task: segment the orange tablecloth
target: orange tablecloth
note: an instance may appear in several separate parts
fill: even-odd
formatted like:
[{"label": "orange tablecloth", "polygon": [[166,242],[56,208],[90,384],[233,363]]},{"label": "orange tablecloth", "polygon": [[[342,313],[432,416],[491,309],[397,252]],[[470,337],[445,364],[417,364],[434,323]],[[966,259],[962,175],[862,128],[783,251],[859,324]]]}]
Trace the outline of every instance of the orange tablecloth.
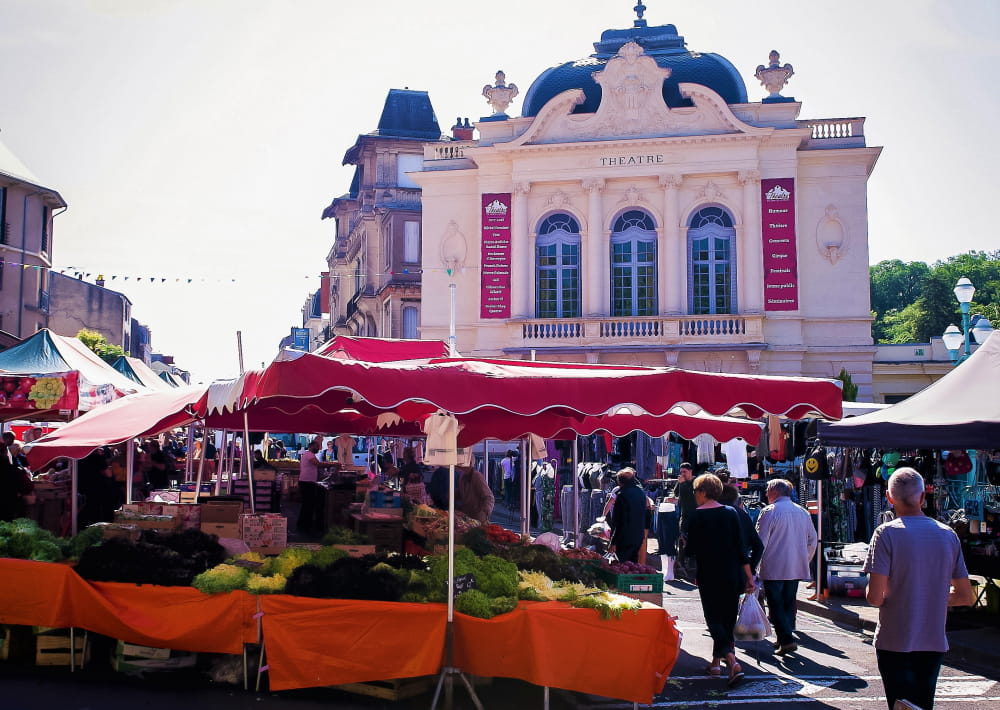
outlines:
[{"label": "orange tablecloth", "polygon": [[[0,623],[83,628],[134,643],[186,651],[241,653],[244,642],[257,642],[257,608],[261,609],[271,689],[280,690],[436,674],[441,669],[446,629],[446,607],[442,604],[413,604],[304,598],[285,595],[254,597],[242,592],[206,596],[194,588],[86,582],[67,565],[0,558]],[[456,613],[454,627],[454,666],[475,675],[517,678],[536,684],[646,703],[660,692],[677,658],[680,635],[664,610],[649,604],[636,613],[626,612],[621,619],[601,620],[595,610],[576,609],[559,602],[538,603],[522,602],[515,611],[486,621]],[[630,662],[594,667],[584,650],[626,654]]]},{"label": "orange tablecloth", "polygon": [[134,643],[177,650],[241,654],[244,642],[256,642],[256,598],[244,592],[215,595],[206,595],[191,587],[168,587],[114,583],[89,583],[78,576],[69,565],[2,558],[0,562],[0,623],[11,624],[82,628]]},{"label": "orange tablecloth", "polygon": [[305,598],[286,595],[261,596],[264,632],[270,688],[276,690],[412,677],[435,674],[441,669],[446,625],[446,606],[438,604],[417,604]]},{"label": "orange tablecloth", "polygon": [[[647,604],[637,612],[625,612],[621,619],[601,620],[596,610],[574,608],[563,602],[521,602],[515,611],[487,620],[455,614],[455,665],[474,675],[517,678],[537,685],[560,688],[647,704],[662,690],[679,652],[680,635],[669,616],[662,608]],[[618,654],[628,662],[594,664],[586,652],[591,648],[607,660]]]}]

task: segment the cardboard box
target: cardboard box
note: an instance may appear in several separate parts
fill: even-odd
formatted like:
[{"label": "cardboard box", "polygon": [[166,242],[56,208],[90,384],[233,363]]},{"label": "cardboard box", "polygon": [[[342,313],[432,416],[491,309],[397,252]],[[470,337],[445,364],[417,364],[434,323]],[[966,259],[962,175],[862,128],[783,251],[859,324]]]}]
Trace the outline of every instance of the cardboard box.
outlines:
[{"label": "cardboard box", "polygon": [[663,607],[663,593],[641,592],[642,593],[618,592],[619,594],[658,606]]},{"label": "cardboard box", "polygon": [[257,513],[255,514],[243,514],[240,518],[240,537],[251,550],[265,554],[278,554],[287,546],[287,520],[284,515],[269,513]]},{"label": "cardboard box", "polygon": [[213,522],[203,522],[200,523],[200,530],[207,534],[213,534],[221,538],[227,538],[240,539],[240,526],[238,522],[225,523]]},{"label": "cardboard box", "polygon": [[214,501],[210,500],[200,504],[200,521],[202,524],[207,523],[239,523],[240,517],[243,512],[243,505],[242,501]]},{"label": "cardboard box", "polygon": [[136,542],[140,536],[140,527],[126,523],[112,523],[103,526],[103,540],[122,538],[131,542]]},{"label": "cardboard box", "polygon": [[368,554],[376,554],[376,545],[333,545],[334,548],[346,551],[350,557],[361,557]]},{"label": "cardboard box", "polygon": [[129,644],[119,640],[111,659],[112,668],[118,672],[138,674],[149,671],[167,671],[193,667],[197,659],[197,654],[189,652],[182,652],[166,649]]}]

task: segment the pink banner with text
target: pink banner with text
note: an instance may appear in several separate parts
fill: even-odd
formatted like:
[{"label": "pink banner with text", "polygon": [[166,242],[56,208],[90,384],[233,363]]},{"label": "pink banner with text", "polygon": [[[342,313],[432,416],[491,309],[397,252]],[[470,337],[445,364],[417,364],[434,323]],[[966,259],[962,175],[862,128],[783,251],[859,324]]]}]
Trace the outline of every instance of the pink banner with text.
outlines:
[{"label": "pink banner with text", "polygon": [[795,217],[794,178],[779,179],[766,179],[761,181],[761,192],[762,208],[761,212],[764,279],[764,311],[790,311],[799,309]]},{"label": "pink banner with text", "polygon": [[481,283],[481,300],[480,319],[510,319],[511,305],[511,221],[510,217],[511,193],[491,193],[482,195]]}]

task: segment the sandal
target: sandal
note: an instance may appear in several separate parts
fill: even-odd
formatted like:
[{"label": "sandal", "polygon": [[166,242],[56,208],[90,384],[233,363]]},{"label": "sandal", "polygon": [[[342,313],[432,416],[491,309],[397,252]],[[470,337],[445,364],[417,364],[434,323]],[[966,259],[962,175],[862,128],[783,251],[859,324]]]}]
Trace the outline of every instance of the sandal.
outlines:
[{"label": "sandal", "polygon": [[738,663],[733,663],[729,669],[729,673],[728,686],[731,688],[736,686],[744,679],[745,675],[740,664]]},{"label": "sandal", "polygon": [[705,674],[714,677],[721,677],[721,666],[717,665],[713,665],[709,664],[711,665],[706,666],[704,670]]}]

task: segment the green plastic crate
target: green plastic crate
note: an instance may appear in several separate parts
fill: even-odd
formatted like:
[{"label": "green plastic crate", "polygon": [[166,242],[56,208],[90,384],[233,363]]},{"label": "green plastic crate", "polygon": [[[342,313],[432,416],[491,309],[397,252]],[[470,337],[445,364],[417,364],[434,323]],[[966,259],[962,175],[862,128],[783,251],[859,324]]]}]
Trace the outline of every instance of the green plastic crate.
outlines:
[{"label": "green plastic crate", "polygon": [[663,577],[660,573],[652,574],[617,574],[599,567],[598,572],[600,577],[606,581],[609,586],[621,592],[636,593],[648,592],[653,593],[663,593]]}]

